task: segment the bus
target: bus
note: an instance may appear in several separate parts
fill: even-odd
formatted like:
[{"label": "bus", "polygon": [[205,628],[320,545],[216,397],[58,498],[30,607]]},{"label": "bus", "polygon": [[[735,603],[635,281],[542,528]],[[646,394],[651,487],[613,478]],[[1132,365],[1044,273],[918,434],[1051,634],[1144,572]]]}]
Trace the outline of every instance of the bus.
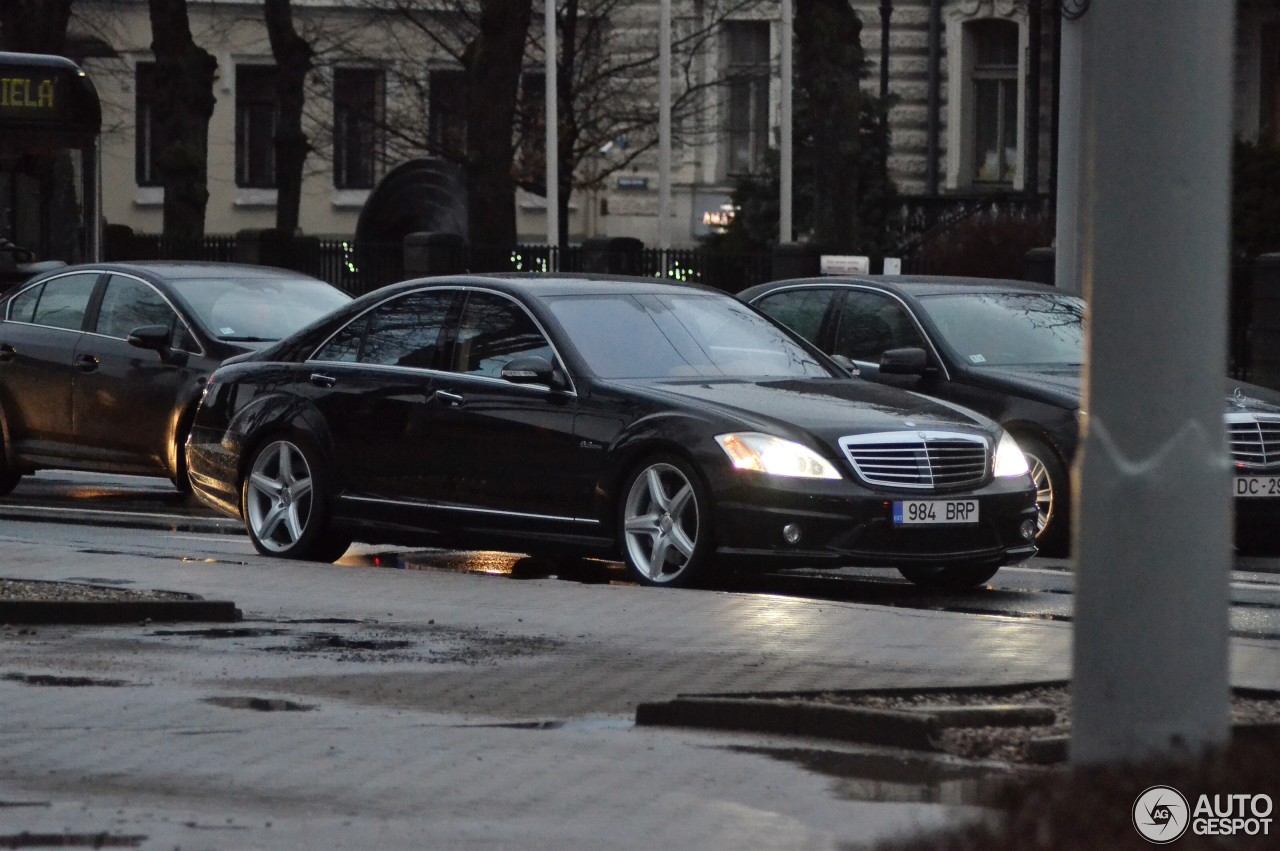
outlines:
[{"label": "bus", "polygon": [[73,61],[53,55],[0,52],[0,291],[34,274],[56,264],[100,261],[102,252],[102,219],[100,173],[101,106],[96,89],[87,74]]}]

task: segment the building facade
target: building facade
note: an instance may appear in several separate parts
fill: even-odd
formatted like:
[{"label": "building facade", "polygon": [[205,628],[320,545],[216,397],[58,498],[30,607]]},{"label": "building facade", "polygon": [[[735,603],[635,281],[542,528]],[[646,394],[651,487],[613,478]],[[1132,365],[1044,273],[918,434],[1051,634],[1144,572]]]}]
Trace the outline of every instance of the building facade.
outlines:
[{"label": "building facade", "polygon": [[[1055,189],[1057,49],[1064,14],[1087,14],[1087,0],[850,0],[861,21],[867,68],[863,90],[891,94],[889,174],[907,199],[1009,194],[1046,195]],[[447,1],[410,3],[424,16],[413,26],[392,11],[397,0],[294,0],[295,25],[316,49],[316,67],[308,88],[307,129],[314,149],[307,160],[300,227],[311,235],[351,236],[370,191],[389,169],[411,158],[457,154],[465,127],[460,126],[458,24]],[[778,144],[781,104],[779,3],[766,0],[673,0],[677,91],[671,234],[677,244],[692,245],[725,224],[736,176],[760,171]],[[598,84],[616,108],[582,137],[569,216],[571,238],[632,237],[656,243],[659,171],[652,114],[657,98],[657,0],[583,0],[601,68],[615,69]],[[209,194],[205,232],[219,235],[274,227],[276,195],[272,139],[276,120],[274,66],[260,2],[206,1],[188,3],[194,39],[218,59],[217,102],[209,128]],[[111,55],[84,58],[103,103],[103,203],[106,221],[144,233],[160,233],[163,200],[154,164],[156,116],[166,107],[157,100],[147,0],[75,0],[71,33],[106,44]],[[1243,138],[1280,141],[1280,0],[1239,0],[1237,15],[1235,131]],[[527,188],[516,193],[519,239],[542,243],[546,234],[546,199],[539,191],[542,15],[534,8],[522,95],[517,168]],[[606,109],[584,94],[574,108]]]}]

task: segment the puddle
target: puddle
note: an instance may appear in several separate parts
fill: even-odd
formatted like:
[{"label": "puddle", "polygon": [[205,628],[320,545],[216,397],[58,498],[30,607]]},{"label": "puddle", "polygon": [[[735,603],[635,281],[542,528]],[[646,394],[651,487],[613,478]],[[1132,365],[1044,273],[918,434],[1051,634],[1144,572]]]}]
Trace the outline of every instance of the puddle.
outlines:
[{"label": "puddle", "polygon": [[281,649],[293,652],[360,651],[369,651],[373,652],[401,650],[414,646],[415,642],[401,639],[354,639],[332,634],[312,634],[297,638],[294,645]]},{"label": "puddle", "polygon": [[835,793],[842,798],[855,801],[990,806],[996,794],[1015,779],[1011,773],[939,759],[908,757],[892,754],[862,753],[792,748],[733,746],[727,750],[766,756],[781,761],[791,762],[807,770],[834,778]]},{"label": "puddle", "polygon": [[26,685],[37,686],[70,687],[123,687],[133,685],[125,680],[97,679],[82,677],[11,673],[3,675],[3,680],[18,682]]},{"label": "puddle", "polygon": [[348,555],[338,561],[340,565],[359,567],[376,567],[409,570],[445,570],[528,580],[554,578],[588,584],[606,584],[616,581],[628,582],[620,563],[587,558],[563,561],[541,558],[508,552],[484,551],[416,550],[407,552],[395,551]]},{"label": "puddle", "polygon": [[133,580],[96,577],[69,577],[64,581],[71,582],[77,582],[89,584],[111,586],[125,586],[134,584]]},{"label": "puddle", "polygon": [[203,699],[203,702],[226,708],[239,709],[246,709],[263,712],[275,712],[279,711],[298,712],[315,710],[315,705],[300,704],[289,700],[275,698],[236,697],[211,697]]},{"label": "puddle", "polygon": [[186,630],[153,630],[148,634],[152,636],[174,636],[221,639],[228,638],[242,638],[275,637],[289,634],[291,630],[271,628],[208,628],[210,629]]},{"label": "puddle", "polygon": [[76,847],[99,848],[138,848],[149,838],[145,835],[113,835],[104,833],[90,834],[76,834],[68,833],[48,834],[23,832],[15,834],[0,835],[0,848],[12,849],[29,848],[63,848]]}]

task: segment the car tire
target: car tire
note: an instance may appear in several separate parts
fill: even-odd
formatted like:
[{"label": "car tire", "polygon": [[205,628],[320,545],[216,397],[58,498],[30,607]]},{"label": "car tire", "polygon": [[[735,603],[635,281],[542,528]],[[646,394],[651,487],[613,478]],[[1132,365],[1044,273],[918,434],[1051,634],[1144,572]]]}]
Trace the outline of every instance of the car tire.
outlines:
[{"label": "car tire", "polygon": [[328,520],[329,480],[318,452],[305,442],[285,437],[277,437],[264,441],[253,453],[241,487],[241,510],[250,539],[258,553],[277,557],[331,562],[342,555],[350,543],[327,528]]},{"label": "car tire", "polygon": [[714,549],[710,497],[701,477],[691,465],[675,455],[653,456],[637,466],[622,489],[618,513],[618,527],[625,564],[633,579],[646,586],[689,587],[705,585],[714,571]]},{"label": "car tire", "polygon": [[22,473],[16,471],[9,468],[4,459],[6,454],[2,433],[0,433],[0,496],[5,496],[12,492],[16,487],[22,477]]},{"label": "car tire", "polygon": [[956,591],[967,590],[984,585],[997,573],[999,566],[981,565],[955,565],[951,566],[911,566],[899,568],[899,572],[911,582],[922,587]]},{"label": "car tire", "polygon": [[186,447],[190,426],[189,418],[179,430],[175,442],[175,471],[171,481],[178,492],[184,496],[190,496],[193,490],[188,471]]},{"label": "car tire", "polygon": [[1055,451],[1045,443],[1033,437],[1015,435],[1016,441],[1026,457],[1037,488],[1036,506],[1037,510],[1037,531],[1035,542],[1041,555],[1065,558],[1069,553],[1070,537],[1070,506],[1069,477],[1066,468]]}]

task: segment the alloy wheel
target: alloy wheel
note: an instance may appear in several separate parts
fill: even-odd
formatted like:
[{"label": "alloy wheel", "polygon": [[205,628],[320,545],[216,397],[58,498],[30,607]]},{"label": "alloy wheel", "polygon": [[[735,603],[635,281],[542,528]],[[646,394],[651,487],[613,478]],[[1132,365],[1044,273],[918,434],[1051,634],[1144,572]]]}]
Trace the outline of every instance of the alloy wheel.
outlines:
[{"label": "alloy wheel", "polygon": [[699,509],[697,497],[692,484],[681,470],[669,463],[661,462],[651,465],[633,479],[625,505],[623,521],[625,541],[630,564],[649,581],[658,584],[672,583],[684,573],[694,558],[699,532]]},{"label": "alloy wheel", "polygon": [[313,485],[311,469],[302,450],[291,442],[280,440],[267,445],[256,456],[246,486],[246,500],[247,520],[254,535],[268,551],[283,553],[295,547],[307,528],[313,505]]}]

